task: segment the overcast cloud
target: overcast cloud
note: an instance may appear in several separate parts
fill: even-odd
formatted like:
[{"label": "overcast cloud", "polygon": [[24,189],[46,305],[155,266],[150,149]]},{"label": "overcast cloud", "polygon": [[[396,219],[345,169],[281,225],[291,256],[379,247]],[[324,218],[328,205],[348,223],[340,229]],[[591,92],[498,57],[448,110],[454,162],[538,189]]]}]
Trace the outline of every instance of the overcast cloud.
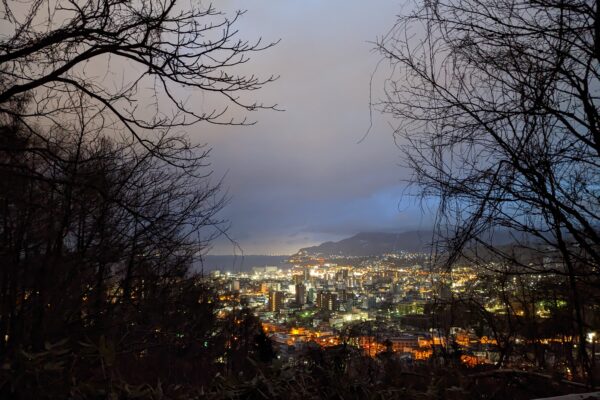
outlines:
[{"label": "overcast cloud", "polygon": [[[402,180],[408,174],[398,166],[400,159],[386,118],[375,114],[373,129],[363,142],[357,143],[369,128],[369,80],[380,57],[372,51],[372,41],[390,29],[403,5],[396,1],[222,1],[213,4],[224,10],[247,9],[238,26],[241,37],[251,40],[260,37],[267,41],[282,40],[277,46],[259,54],[245,68],[264,77],[273,74],[281,76],[279,80],[254,95],[258,101],[279,104],[286,112],[263,111],[249,114],[259,123],[249,128],[202,126],[189,133],[194,140],[207,143],[213,147],[212,160],[216,176],[226,175],[225,185],[232,199],[222,215],[232,222],[231,236],[239,242],[246,254],[289,254],[304,246],[341,238],[362,231],[402,231],[427,226],[428,220],[414,203],[402,198]],[[225,240],[216,243],[211,254],[230,254],[234,249]],[[380,88],[383,75],[378,74],[375,85]]]}]

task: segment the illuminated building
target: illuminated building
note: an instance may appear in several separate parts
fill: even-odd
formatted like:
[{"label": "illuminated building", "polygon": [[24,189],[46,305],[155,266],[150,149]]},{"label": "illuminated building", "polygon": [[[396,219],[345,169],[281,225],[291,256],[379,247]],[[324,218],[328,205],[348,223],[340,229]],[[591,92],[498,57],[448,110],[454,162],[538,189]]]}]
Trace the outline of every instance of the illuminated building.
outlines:
[{"label": "illuminated building", "polygon": [[269,292],[269,287],[267,283],[263,282],[262,284],[261,282],[260,291],[265,294]]},{"label": "illuminated building", "polygon": [[308,303],[315,303],[316,297],[315,293],[315,289],[314,288],[310,288],[308,291],[308,293],[307,297]]},{"label": "illuminated building", "polygon": [[284,296],[282,292],[278,291],[272,291],[269,295],[269,311],[274,312],[278,312],[282,309],[283,303],[283,298]]},{"label": "illuminated building", "polygon": [[296,298],[296,302],[298,305],[302,305],[306,304],[306,297],[307,299],[306,292],[306,287],[304,284],[300,283],[296,284],[295,293]]},{"label": "illuminated building", "polygon": [[325,310],[332,311],[337,311],[338,307],[337,294],[328,292],[324,292],[320,291],[317,295],[316,303],[318,308]]},{"label": "illuminated building", "polygon": [[309,268],[305,266],[303,269],[303,275],[304,281],[309,281],[310,277],[310,272]]}]

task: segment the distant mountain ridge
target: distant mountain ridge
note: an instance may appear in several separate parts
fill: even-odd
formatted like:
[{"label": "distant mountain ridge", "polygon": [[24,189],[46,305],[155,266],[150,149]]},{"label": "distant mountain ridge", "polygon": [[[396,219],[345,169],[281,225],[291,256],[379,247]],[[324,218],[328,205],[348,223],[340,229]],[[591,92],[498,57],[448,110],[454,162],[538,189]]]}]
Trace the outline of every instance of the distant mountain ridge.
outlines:
[{"label": "distant mountain ridge", "polygon": [[[428,253],[432,247],[433,231],[420,230],[401,233],[363,232],[336,242],[329,241],[316,246],[303,248],[298,252],[304,252],[310,255],[335,256],[352,256],[359,257],[376,256],[397,251],[416,252],[423,252]],[[504,230],[499,230],[481,237],[486,241],[496,246],[513,246],[519,242],[524,243],[528,242],[532,244],[537,240],[532,235]]]},{"label": "distant mountain ridge", "polygon": [[304,252],[311,255],[322,255],[331,256],[335,255],[344,256],[354,256],[358,257],[379,255],[396,251],[419,252],[425,252],[429,250],[432,235],[432,231],[412,231],[401,233],[361,232],[351,237],[335,242],[329,241],[316,246],[308,247],[300,249],[300,252]]}]

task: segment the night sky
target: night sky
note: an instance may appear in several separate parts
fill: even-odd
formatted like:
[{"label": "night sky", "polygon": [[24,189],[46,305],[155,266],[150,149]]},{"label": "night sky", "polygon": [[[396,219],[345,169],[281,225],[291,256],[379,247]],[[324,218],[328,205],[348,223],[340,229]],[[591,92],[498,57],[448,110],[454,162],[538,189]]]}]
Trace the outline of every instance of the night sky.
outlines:
[{"label": "night sky", "polygon": [[[239,242],[245,254],[290,254],[305,246],[349,236],[362,231],[381,231],[398,232],[429,227],[430,219],[414,199],[404,196],[404,182],[411,173],[401,167],[400,151],[395,147],[390,118],[374,112],[372,130],[361,142],[370,125],[369,102],[369,82],[380,58],[373,50],[372,42],[389,30],[404,6],[396,1],[221,1],[213,4],[225,11],[248,10],[237,25],[242,38],[252,40],[261,37],[266,41],[282,40],[277,46],[256,55],[243,69],[263,76],[280,75],[279,80],[260,91],[252,93],[252,99],[280,106],[285,112],[261,111],[251,113],[247,116],[258,123],[248,127],[219,127],[203,125],[189,132],[194,140],[208,143],[213,149],[211,157],[216,179],[225,175],[224,186],[232,200],[221,216],[231,221],[230,236]],[[386,74],[384,64],[373,77],[373,100],[379,99]],[[227,240],[218,240],[210,254],[230,254],[235,250]]]}]

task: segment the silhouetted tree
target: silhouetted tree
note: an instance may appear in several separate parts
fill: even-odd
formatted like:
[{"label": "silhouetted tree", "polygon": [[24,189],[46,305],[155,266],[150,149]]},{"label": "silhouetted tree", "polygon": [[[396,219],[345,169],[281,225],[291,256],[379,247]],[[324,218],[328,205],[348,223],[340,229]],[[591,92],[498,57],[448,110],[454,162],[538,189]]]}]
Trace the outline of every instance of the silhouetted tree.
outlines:
[{"label": "silhouetted tree", "polygon": [[[218,371],[225,372],[216,361],[228,352],[220,338],[215,313],[219,301],[214,290],[190,268],[207,250],[212,239],[226,231],[228,225],[217,216],[227,200],[220,193],[221,182],[212,180],[208,160],[210,148],[192,142],[184,131],[197,123],[247,125],[246,112],[267,107],[244,96],[274,79],[240,74],[251,53],[273,46],[239,39],[234,25],[242,11],[230,18],[209,6],[181,5],[174,0],[112,1],[32,1],[23,3],[2,2],[3,33],[0,39],[0,283],[0,353],[7,365],[0,377],[0,395],[63,397],[81,391],[76,382],[97,385],[98,392],[117,394],[117,382],[145,383],[163,381],[208,385]],[[238,326],[248,339],[236,356],[241,359],[247,356],[258,325],[248,317]],[[46,366],[34,364],[41,359],[60,372],[53,385],[47,379]],[[37,378],[27,387],[15,383],[26,381],[33,375]],[[202,94],[202,105],[193,103],[193,94]]]},{"label": "silhouetted tree", "polygon": [[[439,202],[436,222],[444,263],[449,266],[466,258],[482,268],[511,276],[551,275],[564,282],[571,311],[572,334],[578,339],[578,359],[587,376],[592,377],[586,334],[593,329],[591,316],[598,312],[596,301],[600,282],[600,194],[598,184],[600,173],[600,127],[599,123],[600,53],[598,4],[590,1],[564,1],[461,0],[424,2],[407,16],[400,18],[392,30],[377,43],[377,47],[392,68],[380,107],[399,121],[395,131],[407,165],[414,171],[413,180],[418,194]],[[493,239],[497,230],[509,230],[519,247],[499,247]],[[480,257],[483,248],[488,257]]]},{"label": "silhouetted tree", "polygon": [[[63,128],[70,123],[74,107],[73,97],[85,102],[86,119],[102,114],[97,123],[101,123],[106,131],[122,132],[132,137],[154,155],[181,167],[186,167],[186,160],[195,155],[188,151],[193,147],[184,136],[174,135],[172,130],[202,122],[217,124],[246,124],[246,118],[237,116],[227,108],[232,105],[245,112],[263,108],[274,108],[244,98],[243,94],[258,89],[275,78],[239,74],[240,66],[246,63],[252,53],[268,48],[274,44],[251,43],[239,38],[235,23],[244,12],[238,11],[230,18],[211,6],[180,4],[175,0],[145,0],[133,2],[118,0],[49,1],[33,0],[23,3],[1,2],[0,11],[4,19],[5,32],[0,40],[0,111],[18,119],[29,133],[47,142],[43,127]],[[9,105],[22,96],[28,97],[28,107],[16,108]],[[202,104],[194,104],[194,93],[203,93]],[[49,151],[41,146],[37,151]]]}]

